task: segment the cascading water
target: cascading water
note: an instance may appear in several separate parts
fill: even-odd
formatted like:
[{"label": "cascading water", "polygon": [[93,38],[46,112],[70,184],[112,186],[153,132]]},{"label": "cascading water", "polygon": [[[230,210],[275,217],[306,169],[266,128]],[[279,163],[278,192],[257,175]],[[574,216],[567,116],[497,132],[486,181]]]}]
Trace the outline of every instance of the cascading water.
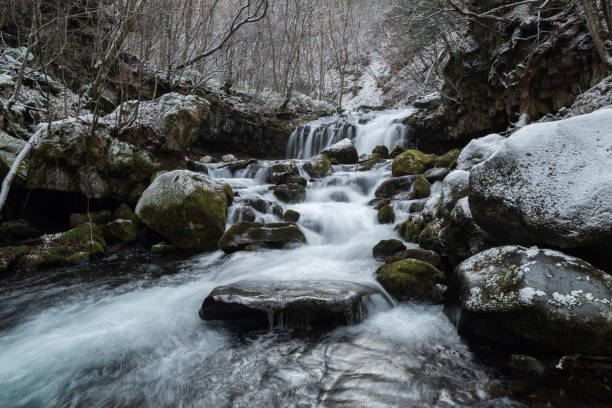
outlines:
[{"label": "cascading water", "polygon": [[365,112],[355,111],[318,119],[300,126],[295,129],[290,138],[287,149],[287,158],[307,159],[319,153],[335,143],[345,138],[351,139],[355,145],[359,154],[369,154],[377,145],[384,145],[390,150],[399,145],[411,146],[415,142],[410,139],[409,128],[402,122],[414,112],[412,108],[383,110],[379,112]]},{"label": "cascading water", "polygon": [[[412,303],[391,307],[385,302],[372,302],[365,322],[325,333],[276,330],[245,334],[222,322],[204,322],[197,316],[201,302],[217,286],[245,279],[263,282],[308,280],[322,285],[331,280],[377,285],[373,274],[379,265],[370,252],[377,241],[394,236],[393,226],[378,224],[375,211],[369,204],[378,185],[390,177],[390,161],[369,171],[356,171],[352,166],[337,166],[335,175],[308,183],[306,201],[291,206],[278,201],[266,181],[273,162],[258,162],[234,173],[222,165],[210,165],[209,175],[228,181],[238,196],[229,211],[228,224],[246,217],[241,209],[250,208],[249,216],[264,222],[279,222],[283,210],[294,209],[302,214],[298,223],[308,239],[308,244],[285,250],[260,250],[224,256],[220,251],[184,259],[142,256],[105,258],[100,264],[4,277],[0,292],[0,407],[285,407],[426,406],[445,407],[471,405],[487,401],[493,406],[511,406],[507,399],[492,399],[488,392],[492,382],[484,368],[477,363],[438,306]],[[368,140],[367,124],[359,128],[356,136],[360,151],[384,142],[395,143],[385,127],[371,129],[375,140]],[[392,123],[391,116],[383,112],[369,123]],[[303,157],[310,154],[302,143]],[[397,207],[399,213],[409,206]]]}]

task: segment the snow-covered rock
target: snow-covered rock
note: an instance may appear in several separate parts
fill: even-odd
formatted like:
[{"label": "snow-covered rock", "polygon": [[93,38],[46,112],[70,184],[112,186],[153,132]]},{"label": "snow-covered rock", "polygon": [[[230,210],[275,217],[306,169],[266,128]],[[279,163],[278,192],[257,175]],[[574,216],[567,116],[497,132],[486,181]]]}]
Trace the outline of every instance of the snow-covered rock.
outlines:
[{"label": "snow-covered rock", "polygon": [[462,333],[469,334],[508,345],[552,351],[612,356],[612,277],[580,259],[569,256],[557,251],[517,246],[505,246],[486,250],[462,262],[455,270],[451,284],[451,300],[455,303],[447,308],[447,312]]},{"label": "snow-covered rock", "polygon": [[178,248],[190,250],[217,250],[217,243],[223,234],[225,229],[228,205],[232,203],[233,193],[229,185],[221,183],[205,175],[185,170],[176,170],[159,175],[142,195],[136,206],[136,214],[149,228],[155,231]]},{"label": "snow-covered rock", "polygon": [[446,176],[443,181],[443,185],[438,210],[438,215],[444,217],[449,214],[459,199],[467,196],[468,192],[470,172],[462,170],[455,170]]},{"label": "snow-covered rock", "polygon": [[503,136],[496,134],[491,134],[481,138],[471,140],[462,150],[457,160],[457,169],[462,170],[469,170],[474,166],[486,160],[493,155],[505,140]]},{"label": "snow-covered rock", "polygon": [[523,128],[508,138],[491,158],[471,170],[469,199],[471,211],[476,222],[490,233],[504,238],[504,242],[525,243],[537,243],[562,247],[580,247],[598,244],[612,246],[612,109],[603,109],[593,113],[555,122],[533,124]]},{"label": "snow-covered rock", "polygon": [[359,159],[357,150],[352,141],[348,138],[344,138],[344,139],[324,150],[323,153],[333,160],[334,159],[340,164],[352,164],[357,163]]}]

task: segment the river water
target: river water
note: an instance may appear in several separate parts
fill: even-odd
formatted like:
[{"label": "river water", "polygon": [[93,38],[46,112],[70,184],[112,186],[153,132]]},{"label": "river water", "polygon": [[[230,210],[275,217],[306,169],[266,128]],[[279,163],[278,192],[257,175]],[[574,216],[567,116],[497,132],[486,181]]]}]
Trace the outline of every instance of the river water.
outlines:
[{"label": "river water", "polygon": [[[377,285],[373,275],[380,263],[372,258],[371,249],[380,240],[397,236],[392,225],[378,225],[374,209],[369,204],[378,185],[391,177],[390,161],[363,173],[354,166],[336,166],[336,174],[322,180],[309,180],[306,202],[290,205],[278,202],[265,180],[271,162],[260,162],[234,174],[219,165],[210,165],[210,175],[228,181],[240,195],[229,211],[228,226],[239,218],[244,199],[260,199],[301,212],[299,223],[309,244],[286,250],[261,250],[224,256],[220,251],[192,256],[152,257],[148,255],[110,256],[95,264],[34,273],[12,274],[0,280],[0,407],[399,407],[513,406],[509,400],[491,398],[490,391],[495,384],[490,371],[475,359],[439,306],[417,303],[396,304],[376,303],[363,323],[326,332],[310,332],[279,328],[247,333],[225,323],[201,321],[197,314],[203,300],[216,286],[244,279],[265,281],[310,280],[324,285],[327,280],[356,282]],[[394,111],[375,114],[372,123],[356,126],[358,133],[352,135],[361,154],[384,142],[390,149],[403,140],[396,120],[407,112]],[[309,157],[334,140],[309,140],[316,149],[307,151],[304,140],[292,156]],[[267,222],[279,222],[278,216],[255,211],[256,219]]]}]

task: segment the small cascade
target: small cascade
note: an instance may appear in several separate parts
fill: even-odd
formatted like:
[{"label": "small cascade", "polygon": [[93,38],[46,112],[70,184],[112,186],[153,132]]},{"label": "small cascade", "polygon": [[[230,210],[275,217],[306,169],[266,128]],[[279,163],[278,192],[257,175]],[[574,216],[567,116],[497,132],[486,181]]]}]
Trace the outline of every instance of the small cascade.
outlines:
[{"label": "small cascade", "polygon": [[414,110],[410,108],[392,109],[374,112],[353,111],[320,119],[298,126],[290,137],[286,152],[287,158],[307,159],[319,153],[334,144],[345,138],[351,139],[355,145],[359,154],[369,154],[377,145],[385,145],[390,150],[399,145],[414,147],[414,140],[411,140],[410,129],[404,122]]}]

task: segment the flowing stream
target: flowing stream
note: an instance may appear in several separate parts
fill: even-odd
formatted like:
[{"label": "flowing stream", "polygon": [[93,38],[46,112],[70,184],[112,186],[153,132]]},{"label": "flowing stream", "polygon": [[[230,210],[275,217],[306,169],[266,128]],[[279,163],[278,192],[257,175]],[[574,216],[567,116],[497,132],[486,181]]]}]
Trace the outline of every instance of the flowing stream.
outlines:
[{"label": "flowing stream", "polygon": [[[380,263],[372,258],[371,249],[380,240],[396,236],[391,225],[378,225],[374,209],[369,204],[378,185],[391,177],[389,161],[369,171],[356,171],[356,166],[337,166],[335,175],[308,183],[306,202],[290,205],[278,202],[265,179],[272,162],[258,162],[232,175],[228,168],[211,164],[210,175],[227,181],[240,195],[228,213],[228,226],[242,217],[245,200],[261,200],[260,211],[253,212],[256,220],[278,223],[278,206],[301,212],[299,223],[309,243],[292,249],[240,252],[225,257],[220,251],[190,257],[110,256],[96,264],[41,272],[13,274],[2,279],[0,289],[0,407],[400,407],[513,406],[511,401],[491,398],[492,374],[476,361],[439,306],[415,303],[392,306],[384,302],[376,303],[363,323],[324,332],[278,329],[245,333],[226,323],[201,321],[197,313],[204,298],[218,285],[245,279],[266,281],[309,280],[323,283],[328,280],[342,280],[377,285],[373,275]],[[361,154],[382,142],[392,147],[400,141],[394,135],[397,118],[406,115],[406,111],[376,113],[369,124],[361,125],[355,139]],[[320,142],[317,149],[307,150],[305,140],[293,156],[308,157],[330,141]]]}]

